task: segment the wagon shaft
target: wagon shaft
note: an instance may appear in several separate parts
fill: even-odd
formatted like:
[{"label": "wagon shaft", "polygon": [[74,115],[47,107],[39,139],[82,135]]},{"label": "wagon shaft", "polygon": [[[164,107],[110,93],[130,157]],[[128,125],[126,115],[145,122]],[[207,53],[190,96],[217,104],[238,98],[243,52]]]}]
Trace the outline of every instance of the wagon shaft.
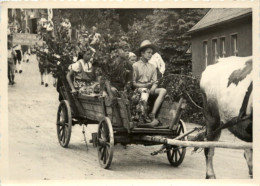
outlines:
[{"label": "wagon shaft", "polygon": [[201,142],[187,141],[182,141],[173,139],[169,139],[162,137],[154,136],[150,136],[147,135],[143,136],[139,136],[138,139],[141,140],[159,143],[169,145],[179,146],[186,147],[190,147],[209,148],[214,147],[218,148],[222,148],[239,149],[252,149],[252,143],[248,143],[244,142],[238,143],[220,142],[209,142],[205,141]]}]

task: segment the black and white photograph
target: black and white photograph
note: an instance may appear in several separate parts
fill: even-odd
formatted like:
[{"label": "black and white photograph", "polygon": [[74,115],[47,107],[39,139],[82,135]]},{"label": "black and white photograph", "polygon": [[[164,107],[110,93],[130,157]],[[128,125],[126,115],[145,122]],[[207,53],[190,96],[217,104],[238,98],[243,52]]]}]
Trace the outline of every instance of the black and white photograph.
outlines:
[{"label": "black and white photograph", "polygon": [[[248,3],[248,7],[237,6],[205,7],[175,7],[173,2],[172,6],[160,8],[142,7],[112,7],[97,8],[89,7],[85,4],[81,7],[63,6],[59,8],[55,6],[11,6],[1,10],[7,17],[0,20],[6,27],[5,44],[0,43],[6,54],[7,60],[1,56],[5,69],[1,68],[1,87],[6,87],[7,97],[1,95],[1,99],[6,99],[7,105],[1,100],[1,108],[7,107],[6,123],[0,125],[8,125],[8,160],[4,163],[8,166],[7,179],[15,183],[31,181],[72,180],[149,180],[228,179],[241,179],[247,183],[252,183],[258,177],[253,171],[253,135],[255,128],[253,124],[253,84],[255,65],[254,25],[255,5],[259,7],[258,3]],[[5,138],[1,135],[1,145]]]}]

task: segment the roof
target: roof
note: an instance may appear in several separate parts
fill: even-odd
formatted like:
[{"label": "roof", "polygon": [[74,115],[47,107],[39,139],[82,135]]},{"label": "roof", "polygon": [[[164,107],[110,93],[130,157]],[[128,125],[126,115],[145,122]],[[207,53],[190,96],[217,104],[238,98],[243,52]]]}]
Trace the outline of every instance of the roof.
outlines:
[{"label": "roof", "polygon": [[206,15],[195,25],[188,31],[189,33],[205,29],[214,25],[229,21],[236,19],[243,16],[252,14],[252,9],[250,8],[218,8],[214,9],[210,9]]}]

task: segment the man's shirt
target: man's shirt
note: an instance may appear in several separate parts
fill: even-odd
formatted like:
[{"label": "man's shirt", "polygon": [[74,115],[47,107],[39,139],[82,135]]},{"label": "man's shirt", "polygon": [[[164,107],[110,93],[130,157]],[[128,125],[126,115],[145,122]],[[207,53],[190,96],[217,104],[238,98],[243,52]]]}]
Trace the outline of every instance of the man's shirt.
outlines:
[{"label": "man's shirt", "polygon": [[149,63],[153,64],[157,69],[158,67],[159,72],[160,71],[163,75],[165,71],[165,64],[159,53],[155,53],[149,61]]}]

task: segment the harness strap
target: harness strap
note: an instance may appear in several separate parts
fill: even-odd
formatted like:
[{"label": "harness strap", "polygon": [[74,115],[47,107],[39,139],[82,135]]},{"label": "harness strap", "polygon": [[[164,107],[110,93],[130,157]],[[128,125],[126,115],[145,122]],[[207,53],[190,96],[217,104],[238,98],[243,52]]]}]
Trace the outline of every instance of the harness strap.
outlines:
[{"label": "harness strap", "polygon": [[246,114],[246,110],[250,96],[253,88],[253,86],[252,82],[251,82],[248,88],[245,96],[241,107],[240,110],[239,117],[241,118]]}]

